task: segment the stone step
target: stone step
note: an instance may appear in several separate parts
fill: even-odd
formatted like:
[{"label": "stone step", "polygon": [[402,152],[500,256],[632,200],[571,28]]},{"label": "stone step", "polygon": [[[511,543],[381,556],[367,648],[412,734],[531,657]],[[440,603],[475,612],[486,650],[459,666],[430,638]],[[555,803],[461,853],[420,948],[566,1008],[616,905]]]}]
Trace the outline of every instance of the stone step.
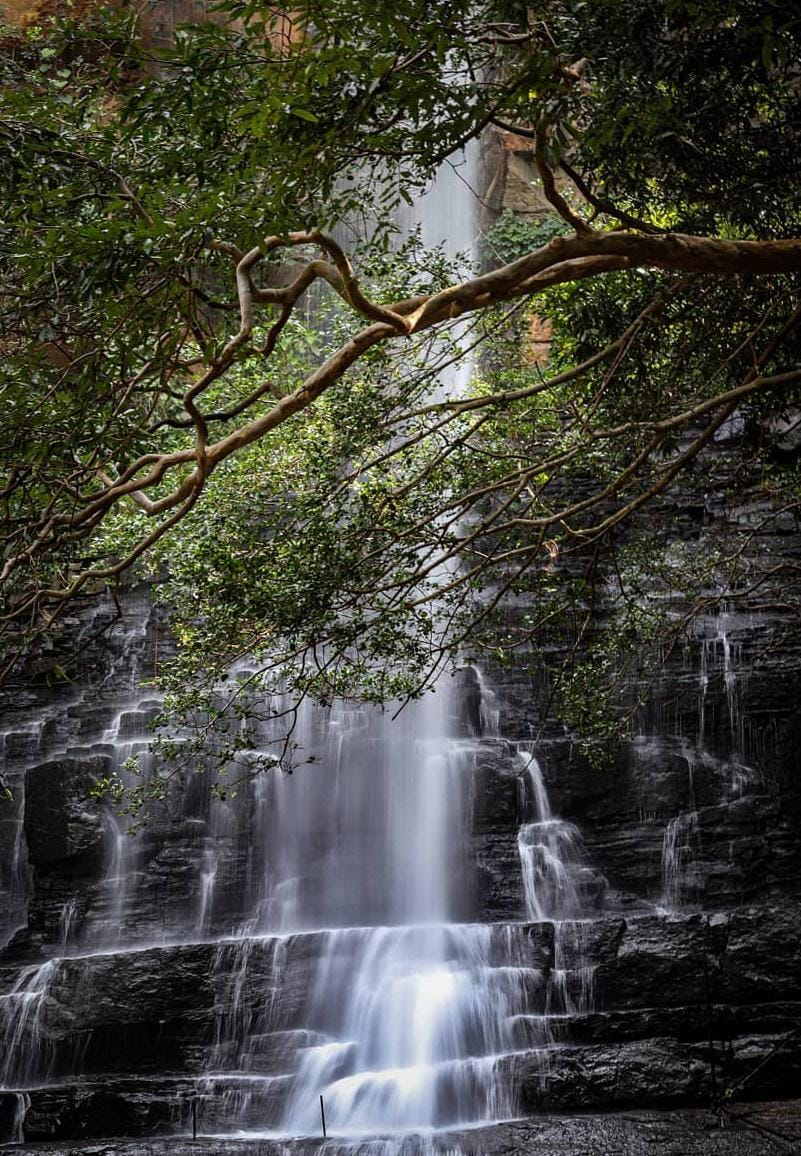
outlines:
[{"label": "stone step", "polygon": [[[588,922],[496,925],[481,929],[451,928],[454,951],[479,941],[483,948],[474,973],[479,984],[497,984],[518,997],[509,1005],[511,1045],[523,1051],[550,1045],[551,1065],[560,1046],[578,1071],[579,1103],[618,1103],[629,1085],[628,1075],[613,1087],[611,1057],[618,1054],[624,1075],[629,1056],[651,1063],[649,1050],[659,1040],[654,1068],[664,1079],[631,1083],[646,1097],[687,1098],[700,1086],[708,1030],[705,985],[709,985],[713,1036],[725,1043],[735,1072],[742,1056],[765,1054],[761,1039],[779,1042],[782,1032],[801,1024],[801,955],[797,937],[798,909],[743,909],[724,916],[641,916]],[[287,1075],[319,1039],[300,1034],[320,952],[335,938],[345,969],[376,929],[355,929],[221,942],[153,947],[54,960],[42,988],[31,988],[39,1004],[21,1024],[14,999],[0,998],[0,1042],[20,1076],[14,1083],[72,1077],[76,1071],[148,1075],[168,1067],[175,1072],[198,1073],[214,1066],[218,1039],[242,1041],[220,1056],[220,1067],[265,1076]],[[792,1068],[771,1062],[753,1086],[786,1088]],[[0,966],[0,996],[9,996],[20,982],[20,967]],[[570,1104],[570,1079],[548,1083],[557,1108]],[[595,960],[594,970],[547,967],[556,955],[575,964],[582,958]],[[595,1004],[579,999],[584,980],[595,982]],[[539,1067],[535,1065],[527,1085],[537,1084],[536,1103],[542,1096]],[[564,983],[573,1004],[553,998]],[[36,1039],[39,1067],[26,1061]],[[381,929],[381,935],[401,934],[400,929]]]},{"label": "stone step", "polygon": [[[663,1111],[641,1109],[636,1112],[551,1114],[463,1131],[449,1131],[363,1141],[360,1145],[330,1137],[325,1146],[326,1156],[448,1156],[457,1151],[466,1156],[507,1156],[511,1153],[557,1153],[561,1156],[618,1156],[646,1152],[655,1156],[765,1156],[767,1142],[764,1128],[785,1138],[785,1146],[801,1145],[801,1100],[759,1103],[732,1103],[727,1117],[728,1127],[710,1129],[710,1116],[707,1108]],[[261,1134],[192,1139],[190,1114],[175,1134],[143,1140],[84,1140],[78,1150],[71,1144],[8,1144],[3,1156],[33,1156],[33,1152],[55,1156],[320,1156],[321,1136],[306,1139],[270,1138]],[[0,1103],[0,1129],[5,1119]],[[737,1121],[745,1113],[750,1123]]]},{"label": "stone step", "polygon": [[[505,968],[545,974],[552,970],[580,973],[585,966],[594,966],[596,1007],[607,1011],[702,1005],[706,999],[704,960],[713,1004],[752,1004],[758,989],[760,1004],[801,1000],[801,948],[797,934],[801,911],[796,905],[775,908],[743,908],[724,916],[678,915],[642,915],[560,923],[489,925],[477,929],[486,936],[484,949],[473,965],[502,975]],[[318,957],[338,940],[336,948],[345,964],[362,950],[376,929],[349,929],[272,936],[105,951],[55,960],[52,990],[54,1032],[73,1025],[78,1016],[86,1029],[105,1023],[135,1022],[155,1016],[166,1018],[202,1008],[213,1010],[217,994],[222,1005],[229,997],[227,977],[241,976],[245,994],[258,1007],[280,983],[286,1019],[303,1000]],[[20,964],[0,952],[0,993],[11,991],[20,974]],[[456,939],[465,929],[453,928]],[[397,929],[381,929],[391,936]]]},{"label": "stone step", "polygon": [[225,1067],[238,1068],[244,1071],[266,1075],[285,1075],[295,1072],[305,1053],[314,1048],[335,1043],[332,1037],[319,1032],[301,1029],[248,1034],[245,1039],[236,1039],[226,1044],[213,1047],[212,1062],[225,1061]]},{"label": "stone step", "polygon": [[[195,1098],[200,1132],[231,1134],[242,1129],[268,1133],[281,1127],[284,1111],[295,1084],[292,1077],[226,1070],[187,1077],[164,1076],[105,1076],[0,1093],[0,1128],[8,1128],[1,1140],[13,1140],[11,1120],[23,1128],[26,1141],[76,1141],[122,1134],[130,1136],[186,1135],[191,1125],[191,1102]],[[510,1053],[503,1056],[436,1065],[429,1075],[436,1081],[443,1129],[460,1117],[461,1093],[469,1085],[471,1098],[483,1079],[488,1088],[509,1088],[518,1114],[533,1114],[579,1108],[617,1110],[636,1105],[639,1110],[666,1104],[708,1104],[712,1086],[708,1043],[704,1040],[686,1043],[663,1037],[605,1045],[571,1046],[565,1044]],[[718,1089],[747,1087],[749,1096],[757,1097],[764,1087],[792,1098],[801,1081],[801,1057],[786,1042],[787,1034],[755,1034],[739,1039],[735,1047],[715,1046]],[[392,1073],[360,1073],[340,1080],[347,1102],[359,1103],[351,1094],[362,1087],[367,1095],[371,1079],[382,1090],[394,1077]],[[336,1082],[327,1089],[333,1120],[339,1095]],[[315,1093],[308,1115],[311,1121],[317,1109]],[[498,1111],[497,1097],[490,1102]]]},{"label": "stone step", "polygon": [[261,1131],[277,1130],[280,1126],[288,1099],[295,1083],[292,1075],[268,1075],[248,1072],[212,1073],[198,1080],[197,1121],[199,1131],[206,1133],[232,1132],[257,1128]]},{"label": "stone step", "polygon": [[116,1078],[112,1076],[95,1081],[83,1080],[56,1086],[31,1088],[23,1095],[0,1091],[0,1119],[7,1119],[15,1113],[19,1117],[20,1099],[23,1107],[22,1133],[26,1142],[61,1141],[78,1141],[109,1136],[150,1136],[174,1133],[185,1134],[191,1129],[191,1100],[197,1094],[194,1082],[178,1081],[167,1076],[154,1077],[149,1080],[141,1078]]}]

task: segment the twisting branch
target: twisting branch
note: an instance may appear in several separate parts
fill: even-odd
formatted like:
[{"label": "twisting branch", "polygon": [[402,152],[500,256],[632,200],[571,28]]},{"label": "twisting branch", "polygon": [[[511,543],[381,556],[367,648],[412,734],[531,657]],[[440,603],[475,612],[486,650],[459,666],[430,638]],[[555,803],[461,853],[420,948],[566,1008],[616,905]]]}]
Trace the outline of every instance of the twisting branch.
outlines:
[{"label": "twisting branch", "polygon": [[[801,271],[801,240],[756,242],[666,234],[591,231],[585,222],[575,221],[576,234],[559,238],[507,265],[437,292],[382,305],[370,300],[362,290],[342,246],[318,229],[273,236],[246,252],[221,239],[208,246],[234,264],[239,326],[197,377],[186,385],[180,398],[185,418],[168,418],[155,424],[195,428],[194,445],[167,450],[150,449],[115,472],[106,463],[90,463],[65,483],[72,502],[67,509],[54,497],[39,516],[14,530],[21,547],[8,553],[0,574],[0,585],[15,591],[16,575],[39,559],[52,557],[62,545],[87,539],[119,502],[131,498],[150,519],[166,517],[114,566],[86,567],[65,587],[24,583],[6,602],[5,620],[13,621],[32,614],[47,603],[62,604],[90,581],[104,581],[122,572],[193,507],[212,473],[221,463],[308,408],[372,348],[496,305],[533,296],[553,285],[597,277],[611,270],[648,268],[717,275],[790,273]],[[356,313],[369,323],[323,361],[295,390],[279,397],[273,383],[264,382],[227,409],[206,414],[201,400],[243,355],[269,359],[298,300],[321,279]],[[615,343],[565,374],[528,388],[439,406],[453,414],[506,405],[578,377],[603,360],[619,358],[644,324],[663,307],[655,301]],[[325,255],[308,261],[292,283],[279,287],[260,287],[253,276],[266,257],[281,250],[314,247]],[[759,390],[796,381],[797,373],[766,377],[759,372],[739,388],[675,417],[655,436]],[[258,308],[280,309],[261,350],[253,342]],[[242,416],[248,419],[216,441],[209,438],[209,421]],[[158,368],[158,357],[147,362],[125,387],[141,386]],[[181,380],[180,340],[169,373]],[[254,406],[270,394],[275,402],[265,413],[254,413]],[[95,483],[84,491],[78,486],[89,475]],[[602,435],[623,437],[626,427]],[[164,484],[170,477],[176,479],[165,493]],[[418,412],[438,412],[438,404]]]},{"label": "twisting branch", "polygon": [[553,206],[561,217],[579,234],[592,233],[592,228],[581,216],[574,211],[558,190],[553,172],[546,160],[546,151],[548,140],[548,130],[543,126],[537,132],[535,138],[535,162],[546,198]]},{"label": "twisting branch", "polygon": [[614,218],[630,228],[647,233],[664,233],[668,231],[623,210],[611,203],[608,199],[600,197],[593,191],[579,172],[564,159],[561,159],[559,166],[574,184],[584,199],[595,208],[598,212]]}]

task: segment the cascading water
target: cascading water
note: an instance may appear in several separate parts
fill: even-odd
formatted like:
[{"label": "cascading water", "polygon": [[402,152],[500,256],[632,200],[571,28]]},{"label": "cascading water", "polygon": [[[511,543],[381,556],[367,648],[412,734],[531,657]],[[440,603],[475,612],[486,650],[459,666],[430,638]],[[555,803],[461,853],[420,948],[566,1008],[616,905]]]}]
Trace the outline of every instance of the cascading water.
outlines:
[{"label": "cascading water", "polygon": [[[12,797],[6,801],[12,805],[7,808],[6,826],[11,828],[10,837],[5,841],[10,845],[11,853],[8,859],[0,862],[0,937],[0,945],[4,945],[25,922],[26,873],[24,830],[25,782],[24,775],[18,775],[13,787],[3,784]],[[6,735],[0,737],[2,748],[6,747]]]},{"label": "cascading water", "polygon": [[584,917],[592,905],[591,896],[599,884],[606,886],[586,864],[581,834],[575,825],[553,815],[540,764],[527,744],[520,744],[519,757],[524,814],[533,815],[532,819],[521,826],[518,837],[526,910],[531,921],[554,920],[554,963],[546,994],[547,1015],[559,1017],[591,1011],[594,995],[594,966],[586,958]]},{"label": "cascading water", "polygon": [[[235,1100],[222,1105],[210,1094],[206,1105],[209,1121],[223,1108],[220,1123],[258,1119],[269,1134],[315,1135],[319,1128],[319,1095],[323,1095],[331,1135],[373,1135],[467,1126],[514,1115],[513,1099],[495,1076],[496,1065],[516,1049],[515,1017],[526,1014],[537,975],[519,964],[512,943],[505,957],[492,927],[455,922],[470,905],[470,865],[466,858],[470,784],[475,764],[476,742],[446,737],[452,706],[449,682],[442,681],[434,693],[392,722],[387,716],[335,707],[325,728],[315,711],[306,710],[304,739],[315,761],[292,776],[264,778],[259,785],[260,830],[267,860],[256,920],[242,929],[240,973],[244,977],[253,936],[274,934],[284,942],[287,956],[311,955],[309,993],[296,1020],[284,1021],[274,1007],[252,1020],[233,1060],[239,1066],[244,1059],[250,1076]],[[268,1038],[272,1054],[278,1034],[289,1042],[291,1080],[257,1079],[259,1053]],[[217,1047],[217,1062],[224,1061],[248,1017],[234,1012]],[[232,992],[232,1005],[242,998],[242,988]]]},{"label": "cascading water", "polygon": [[[243,959],[249,938],[259,932],[287,935],[290,957],[302,941],[313,955],[309,998],[303,1003],[302,1023],[284,1024],[271,1013],[258,1016],[243,1051],[251,1077],[223,1112],[247,1121],[260,1114],[262,1127],[286,1135],[315,1135],[319,1129],[319,1096],[323,1097],[329,1133],[340,1136],[376,1136],[473,1125],[514,1115],[514,1099],[505,1083],[496,1078],[497,1065],[517,1048],[516,1018],[526,1015],[535,975],[510,954],[504,959],[489,927],[455,922],[470,908],[470,865],[465,856],[475,743],[451,738],[455,713],[450,680],[442,679],[433,694],[407,708],[398,719],[337,705],[323,724],[319,714],[305,708],[295,739],[313,759],[294,776],[264,777],[257,786],[264,874],[254,891],[253,915],[243,927]],[[445,243],[452,254],[473,245],[473,196],[467,172],[448,168],[417,211],[426,244]],[[298,1045],[291,1082],[265,1073],[261,1087],[253,1074],[264,1039],[279,1033]],[[243,1016],[234,1014],[218,1050],[218,1061],[232,1054],[231,1035],[241,1030]],[[213,1095],[206,1110],[214,1116]]]},{"label": "cascading water", "polygon": [[[327,715],[306,705],[295,737],[310,761],[290,776],[263,775],[255,782],[253,852],[262,872],[253,878],[249,918],[218,947],[217,970],[225,1008],[201,1089],[199,1117],[203,1130],[217,1135],[282,1138],[319,1136],[322,1095],[329,1138],[344,1148],[368,1140],[374,1153],[393,1151],[403,1137],[415,1136],[415,1151],[424,1151],[433,1132],[461,1130],[513,1118],[519,1111],[514,1062],[524,1056],[547,1076],[549,1050],[560,1038],[566,1017],[589,1010],[592,998],[592,969],[584,961],[583,922],[589,873],[576,829],[553,816],[538,764],[529,750],[510,753],[521,796],[521,862],[528,918],[554,922],[550,949],[544,958],[532,950],[527,923],[483,924],[463,921],[475,907],[476,870],[470,858],[471,791],[480,752],[509,746],[495,734],[469,739],[448,737],[456,714],[451,681],[441,680],[435,692],[397,718],[336,704]],[[495,697],[482,680],[482,718],[496,719]],[[270,749],[270,725],[261,734],[262,749]],[[220,804],[221,819],[228,825],[227,804]],[[256,980],[265,969],[271,980]]]},{"label": "cascading water", "polygon": [[[690,734],[678,734],[669,748],[676,761],[686,765],[686,778],[682,785],[683,807],[669,819],[663,833],[661,853],[662,881],[661,908],[674,912],[692,904],[704,886],[704,846],[702,816],[705,812],[718,814],[744,796],[764,789],[759,772],[745,761],[746,738],[741,703],[744,679],[741,638],[748,628],[748,619],[734,614],[724,605],[717,614],[701,618],[698,624],[697,729]],[[643,757],[654,757],[653,746],[644,743]],[[662,739],[658,749],[663,752],[665,744]]]},{"label": "cascading water", "polygon": [[520,754],[523,765],[523,782],[530,784],[535,820],[524,824],[520,829],[518,843],[522,867],[527,913],[532,920],[578,917],[583,906],[578,883],[581,866],[581,836],[575,825],[553,817],[539,764],[533,754]]},{"label": "cascading water", "polygon": [[[45,1028],[52,985],[59,983],[59,960],[95,950],[108,950],[135,936],[133,929],[126,930],[130,893],[134,885],[137,853],[134,841],[126,834],[126,825],[106,803],[96,818],[104,862],[99,899],[93,918],[83,921],[76,895],[62,903],[57,930],[58,955],[22,969],[10,991],[0,997],[0,1091],[46,1084],[56,1063],[54,1050]],[[98,686],[85,688],[67,711],[60,731],[48,714],[40,721],[34,741],[24,747],[17,794],[12,866],[20,880],[20,909],[24,912],[23,851],[25,796],[25,761],[33,756],[78,759],[101,756],[108,759],[107,771],[124,775],[125,761],[135,754],[140,755],[150,742],[147,725],[159,704],[138,687],[143,674],[140,659],[148,630],[149,614],[136,613],[123,629],[124,661],[112,662],[110,671]],[[94,701],[93,714],[107,693],[113,704],[110,721],[94,743],[84,745],[82,713],[88,697]],[[70,1057],[75,1070],[80,1070],[80,1054]],[[81,803],[84,814],[92,803],[87,799]],[[42,741],[46,731],[52,740],[49,746]],[[13,738],[20,745],[20,733],[15,731]],[[91,616],[86,630],[93,629]],[[19,1109],[24,1119],[24,1105]]]}]

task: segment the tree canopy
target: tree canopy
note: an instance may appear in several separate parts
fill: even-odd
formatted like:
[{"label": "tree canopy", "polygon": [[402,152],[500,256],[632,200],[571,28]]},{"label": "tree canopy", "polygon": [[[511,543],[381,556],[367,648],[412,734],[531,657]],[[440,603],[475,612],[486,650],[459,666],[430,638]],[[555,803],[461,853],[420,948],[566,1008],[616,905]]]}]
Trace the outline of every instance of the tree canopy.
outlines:
[{"label": "tree canopy", "polygon": [[[9,668],[70,602],[142,566],[163,577],[188,668],[219,671],[243,654],[261,654],[266,682],[320,697],[355,693],[380,701],[421,692],[442,660],[484,646],[482,627],[506,593],[538,583],[545,621],[561,604],[553,560],[602,554],[621,526],[679,476],[738,414],[764,430],[798,406],[800,289],[801,18],[792,2],[679,0],[411,3],[396,8],[339,0],[281,8],[224,0],[212,21],[180,29],[171,48],[149,48],[127,9],[54,16],[4,34],[0,91],[2,494],[2,632]],[[519,222],[489,230],[481,269],[469,270],[396,235],[396,210],[487,129],[526,139],[557,225]],[[481,347],[468,391],[432,396],[440,365],[464,355],[467,345]],[[550,318],[555,330],[548,367],[520,355],[531,311]],[[787,476],[780,500],[795,502],[795,477]]]}]

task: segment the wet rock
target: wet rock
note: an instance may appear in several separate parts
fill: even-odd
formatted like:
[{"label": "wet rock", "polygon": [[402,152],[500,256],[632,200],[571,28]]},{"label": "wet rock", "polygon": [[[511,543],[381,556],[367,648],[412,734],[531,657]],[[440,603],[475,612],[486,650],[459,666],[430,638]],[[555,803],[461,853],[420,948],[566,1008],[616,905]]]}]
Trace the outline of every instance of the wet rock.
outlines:
[{"label": "wet rock", "polygon": [[477,674],[473,667],[468,666],[458,671],[456,684],[457,690],[456,697],[459,712],[457,734],[468,736],[476,736],[481,734],[482,727],[481,714],[481,690]]},{"label": "wet rock", "polygon": [[29,861],[36,867],[47,869],[66,860],[101,855],[103,845],[103,827],[97,800],[92,797],[92,790],[100,779],[110,772],[111,762],[105,757],[91,757],[81,761],[66,758],[44,763],[34,767],[27,774],[25,819],[25,832]]},{"label": "wet rock", "polygon": [[[587,848],[586,863],[575,868],[588,921],[504,926],[524,916],[517,829],[529,819],[515,743],[541,733],[536,703],[547,689],[540,656],[524,654],[493,674],[504,741],[485,735],[478,675],[463,672],[461,736],[472,785],[470,833],[457,850],[469,898],[458,918],[491,922],[490,966],[522,968],[539,1002],[520,1030],[521,1050],[543,1036],[552,1044],[503,1061],[532,1121],[430,1142],[466,1153],[707,1153],[727,1151],[718,1132],[707,1134],[686,1115],[546,1117],[541,1112],[710,1102],[713,1055],[720,1089],[791,1097],[801,1080],[793,1038],[801,1020],[801,954],[798,946],[800,855],[801,648],[780,642],[780,618],[768,613],[709,623],[709,635],[672,661],[642,722],[642,735],[616,758],[590,761],[560,725],[546,723],[538,749],[555,814],[580,825]],[[54,1152],[88,1152],[91,1139],[123,1132],[147,1141],[97,1146],[129,1155],[159,1152],[159,1132],[187,1133],[189,1097],[199,1095],[202,1125],[211,1131],[277,1120],[296,1046],[286,1042],[304,1024],[327,931],[236,942],[130,948],[175,935],[201,938],[199,879],[213,852],[216,889],[201,934],[225,934],[253,914],[254,893],[246,882],[254,831],[247,807],[215,834],[204,776],[176,778],[130,855],[124,926],[115,930],[115,893],[102,879],[107,852],[100,812],[88,802],[92,783],[109,767],[108,721],[119,714],[118,737],[142,740],[154,708],[145,693],[130,702],[132,666],[119,635],[108,656],[80,666],[81,684],[45,685],[55,654],[10,708],[7,752],[16,773],[27,767],[29,795],[24,834],[33,871],[28,926],[0,971],[0,995],[19,979],[18,961],[65,949],[119,948],[59,960],[42,1002],[41,1033],[48,1078],[67,1081],[57,1087],[29,1087],[25,1136]],[[664,849],[671,822],[691,815],[693,836],[676,867],[676,888],[666,888]],[[297,886],[315,892],[328,870],[311,839]],[[689,503],[688,541],[724,508],[712,498]],[[19,1124],[19,1096],[0,1099],[0,1128],[9,1139]],[[381,878],[365,878],[359,908],[380,911]],[[762,498],[751,494],[733,513],[743,525],[756,525]],[[172,1138],[171,1152],[228,1151],[227,1140],[193,1146]],[[232,1073],[244,1062],[263,1081],[256,1096]],[[129,644],[142,670],[149,653],[146,628]],[[789,524],[773,528],[790,556],[800,548]],[[563,998],[582,987],[595,990],[594,1006]],[[263,1141],[234,1150],[277,1154],[278,1145]],[[738,1131],[736,1152],[762,1152]],[[12,815],[0,837],[11,848],[16,832]],[[554,991],[561,993],[560,1014],[544,1014]],[[504,612],[517,625],[529,609],[522,604]],[[733,665],[724,671],[723,626]],[[554,640],[549,655],[558,662],[565,641]],[[701,662],[707,663],[701,728]],[[300,1153],[319,1147],[311,1141],[288,1146]],[[98,937],[65,933],[68,922]],[[756,667],[758,648],[770,650],[770,658]],[[614,892],[604,915],[607,876]],[[248,1035],[247,1056],[237,1044]],[[402,1145],[413,1156],[415,1139]]]},{"label": "wet rock", "polygon": [[754,907],[733,911],[728,919],[725,949],[721,959],[720,984],[728,999],[737,1003],[751,1003],[757,993],[761,1003],[771,999],[779,1001],[801,999],[801,938],[799,934],[801,911],[797,906],[777,906],[766,908]]},{"label": "wet rock", "polygon": [[40,1142],[54,1139],[73,1141],[118,1135],[127,1136],[150,1136],[173,1132],[187,1119],[189,1102],[195,1090],[191,1084],[174,1084],[171,1080],[160,1081],[158,1085],[141,1082],[109,1079],[100,1086],[89,1082],[71,1087],[36,1090],[30,1094],[30,1105],[25,1117],[24,1131],[25,1141]]}]

